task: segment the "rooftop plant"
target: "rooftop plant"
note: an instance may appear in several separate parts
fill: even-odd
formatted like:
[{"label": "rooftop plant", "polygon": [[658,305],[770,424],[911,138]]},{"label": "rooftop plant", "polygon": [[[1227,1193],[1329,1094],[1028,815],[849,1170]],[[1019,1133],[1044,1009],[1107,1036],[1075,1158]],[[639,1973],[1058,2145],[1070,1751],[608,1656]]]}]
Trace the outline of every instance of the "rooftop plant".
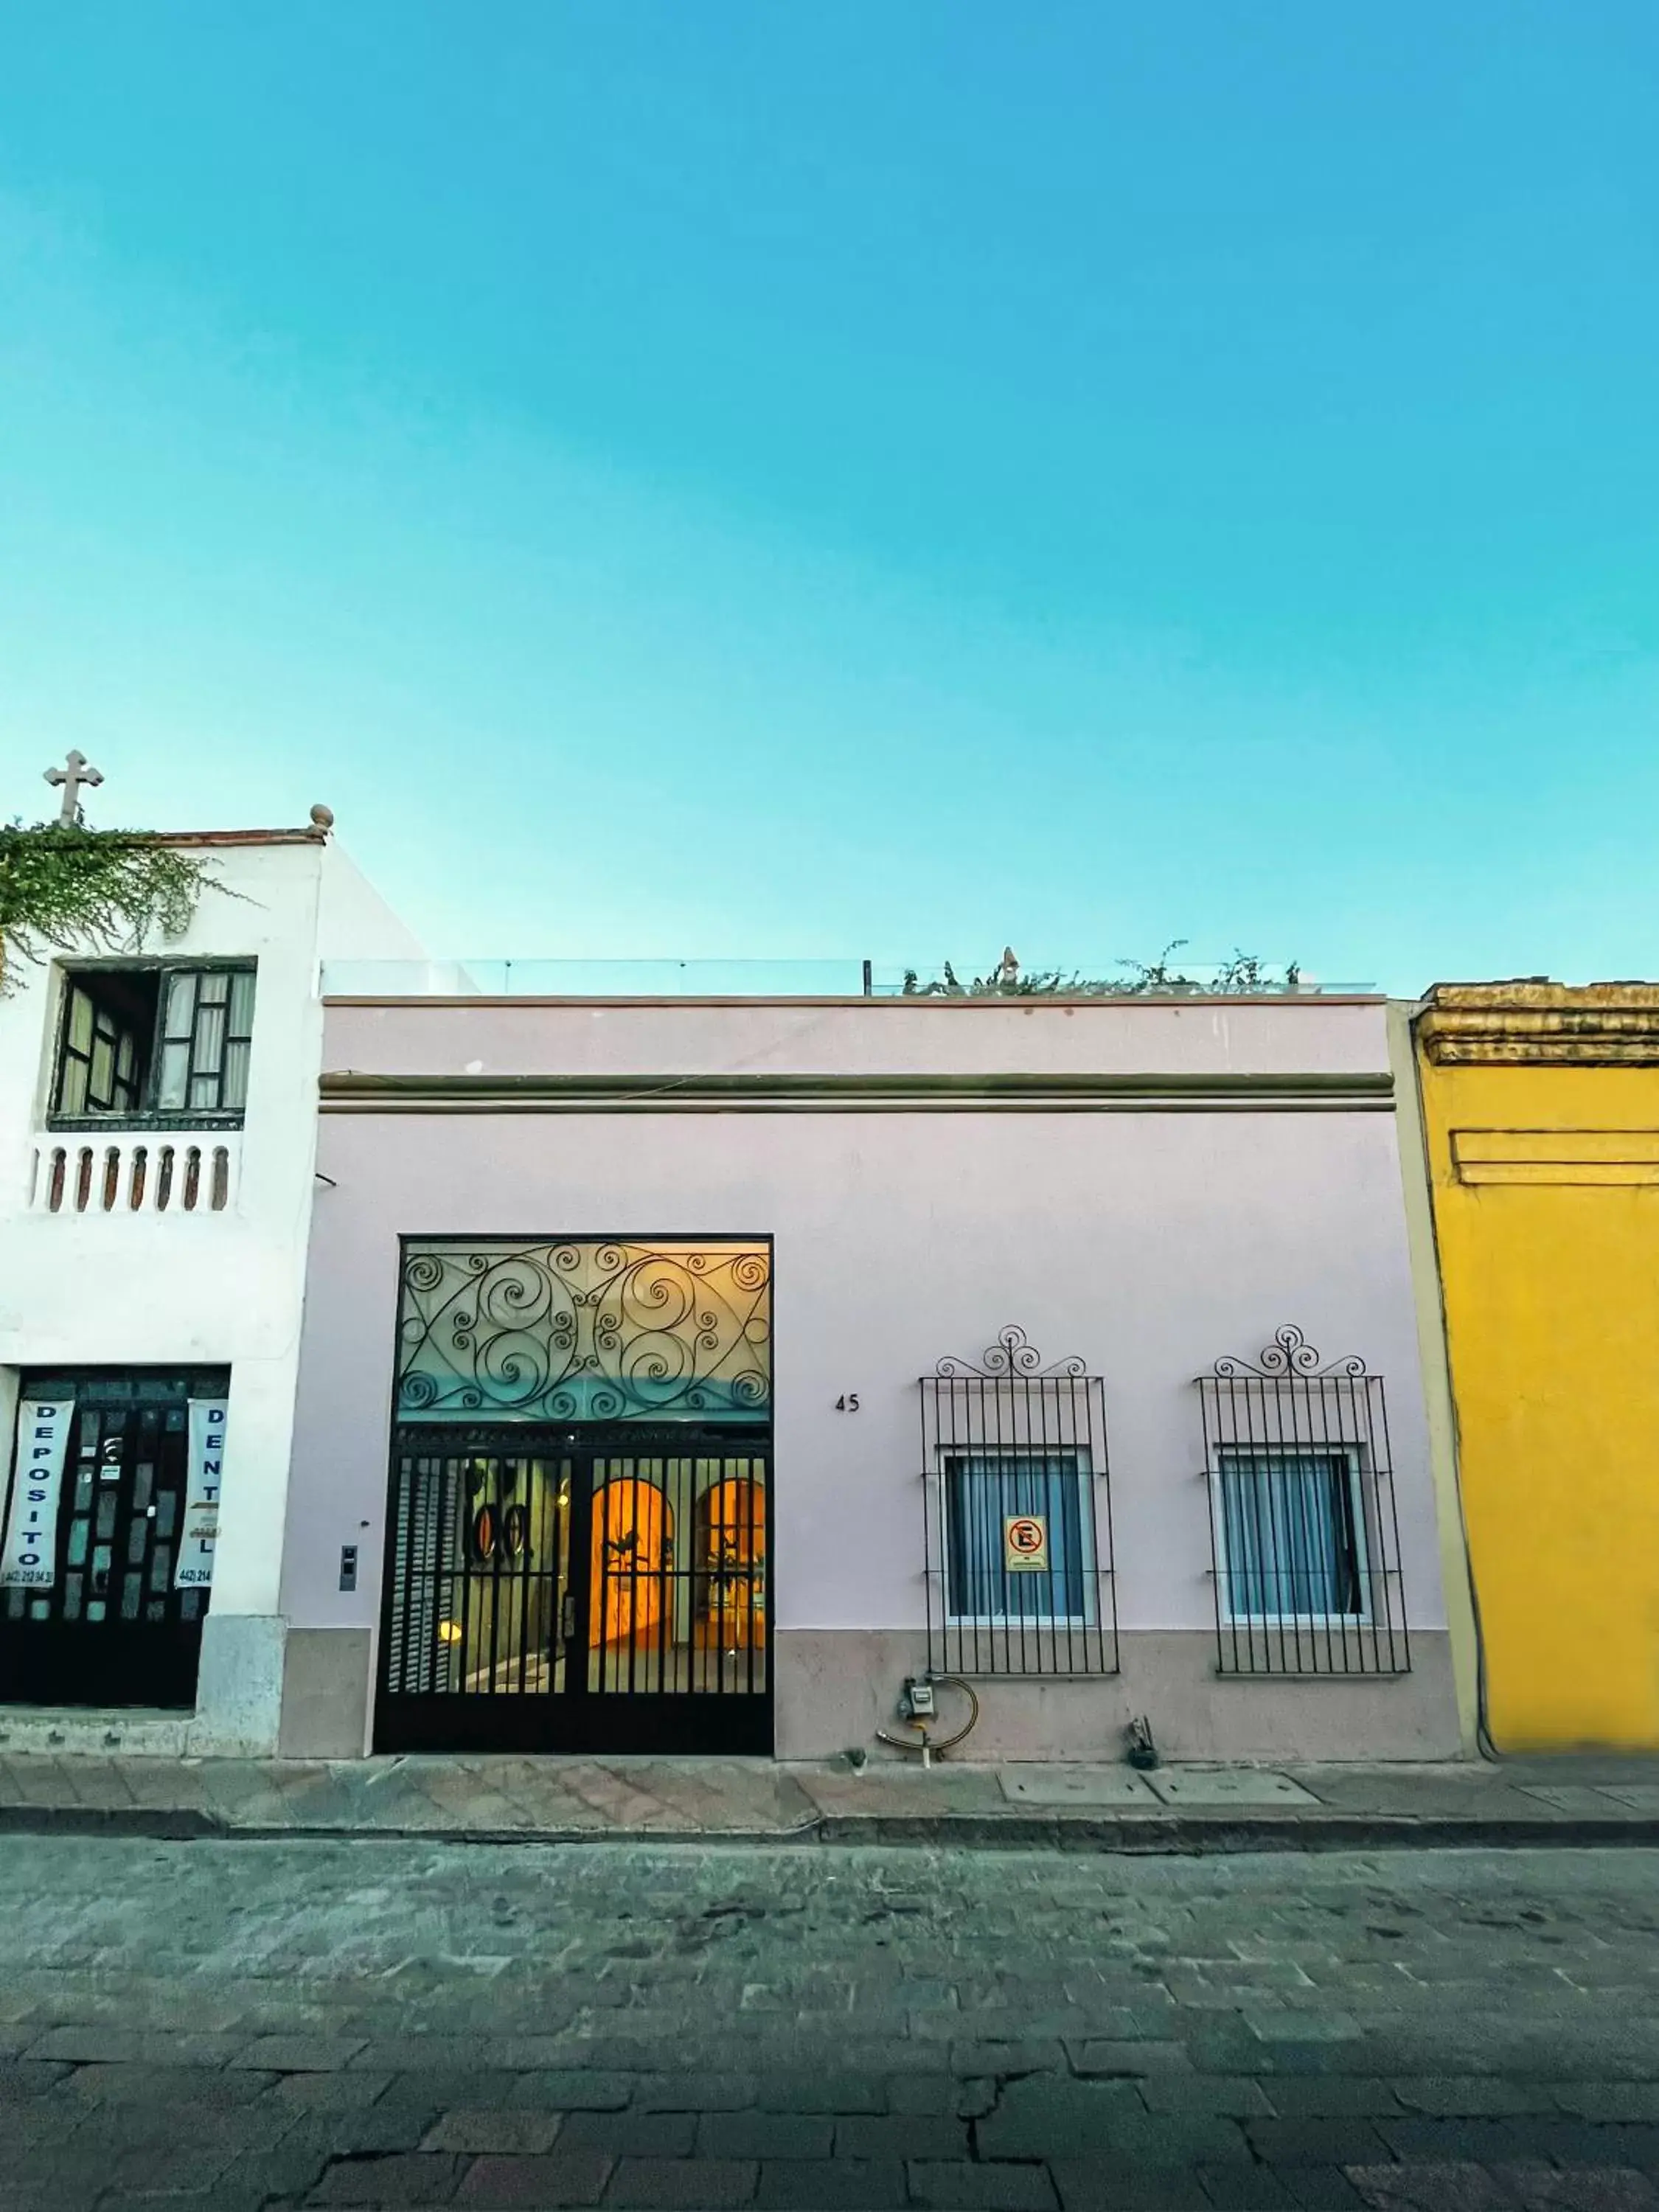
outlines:
[{"label": "rooftop plant", "polygon": [[1294,993],[1300,988],[1301,965],[1293,961],[1282,969],[1271,968],[1255,955],[1236,949],[1230,959],[1196,975],[1174,958],[1188,943],[1183,939],[1170,941],[1152,962],[1123,958],[1114,964],[1120,972],[1109,977],[1091,977],[1078,970],[1023,969],[1012,949],[1006,949],[1001,961],[984,975],[962,979],[951,962],[945,963],[939,977],[923,981],[915,969],[906,969],[902,987],[905,996],[1114,997],[1130,995],[1249,995]]}]

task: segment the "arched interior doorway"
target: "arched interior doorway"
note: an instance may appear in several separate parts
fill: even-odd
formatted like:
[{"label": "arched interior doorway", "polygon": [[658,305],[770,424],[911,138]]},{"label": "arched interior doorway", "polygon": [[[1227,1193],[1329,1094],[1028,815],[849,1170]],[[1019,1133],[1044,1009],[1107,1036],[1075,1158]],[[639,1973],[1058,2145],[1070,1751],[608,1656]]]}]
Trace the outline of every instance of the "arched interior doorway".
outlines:
[{"label": "arched interior doorway", "polygon": [[662,1616],[673,1549],[673,1516],[659,1486],[648,1480],[635,1476],[613,1478],[595,1491],[592,1503],[590,1644],[596,1647],[653,1636]]},{"label": "arched interior doorway", "polygon": [[642,1455],[631,1431],[594,1439],[550,1434],[527,1453],[526,1428],[471,1435],[465,1452],[434,1451],[418,1431],[399,1443],[392,1584],[386,1609],[380,1734],[400,1747],[763,1753],[771,1741],[767,1521],[770,1453],[748,1437],[714,1432],[678,1450],[679,1435],[655,1437],[658,1451]]},{"label": "arched interior doorway", "polygon": [[765,1498],[763,1486],[745,1478],[727,1478],[711,1486],[698,1500],[696,1512],[697,1620],[696,1634],[698,1644],[732,1650],[764,1641],[764,1573],[766,1555]]}]

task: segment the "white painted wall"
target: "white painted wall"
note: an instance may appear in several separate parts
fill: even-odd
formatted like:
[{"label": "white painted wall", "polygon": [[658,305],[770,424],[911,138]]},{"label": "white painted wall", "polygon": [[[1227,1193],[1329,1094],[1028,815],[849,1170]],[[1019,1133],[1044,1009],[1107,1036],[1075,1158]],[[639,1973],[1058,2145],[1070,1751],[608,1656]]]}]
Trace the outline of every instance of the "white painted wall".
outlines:
[{"label": "white painted wall", "polygon": [[426,961],[423,944],[338,844],[331,842],[324,852],[316,950],[319,962],[347,961],[365,963]]},{"label": "white painted wall", "polygon": [[258,1748],[274,1746],[281,1681],[280,1574],[306,1259],[313,1200],[322,1012],[316,986],[322,934],[377,957],[400,957],[414,942],[343,856],[318,836],[288,834],[285,842],[237,842],[197,848],[222,890],[204,891],[187,932],[146,948],[146,958],[256,958],[258,965],[246,1126],[223,1139],[240,1154],[231,1205],[225,1212],[45,1212],[29,1206],[33,1154],[44,1131],[63,981],[61,965],[14,970],[21,988],[0,1002],[0,1382],[14,1388],[20,1370],[48,1366],[229,1364],[231,1437],[194,1735],[198,1748]]}]

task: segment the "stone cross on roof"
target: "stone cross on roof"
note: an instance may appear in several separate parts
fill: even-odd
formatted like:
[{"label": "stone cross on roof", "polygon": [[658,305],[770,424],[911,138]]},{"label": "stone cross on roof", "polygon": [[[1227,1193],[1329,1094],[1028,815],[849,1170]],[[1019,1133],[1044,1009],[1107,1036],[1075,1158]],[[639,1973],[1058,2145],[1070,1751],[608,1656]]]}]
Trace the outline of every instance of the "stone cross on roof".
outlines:
[{"label": "stone cross on roof", "polygon": [[104,780],[100,771],[90,764],[78,749],[69,751],[64,768],[52,767],[45,773],[44,779],[51,785],[62,787],[63,793],[59,819],[62,823],[75,824],[82,820],[80,793],[82,788],[99,787]]}]

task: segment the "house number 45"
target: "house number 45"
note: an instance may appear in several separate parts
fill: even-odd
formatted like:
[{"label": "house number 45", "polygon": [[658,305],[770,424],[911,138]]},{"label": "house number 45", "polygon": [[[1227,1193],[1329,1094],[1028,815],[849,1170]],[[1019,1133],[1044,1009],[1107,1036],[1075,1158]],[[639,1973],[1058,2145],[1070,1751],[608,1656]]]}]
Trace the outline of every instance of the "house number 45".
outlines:
[{"label": "house number 45", "polygon": [[836,1399],[835,1410],[844,1413],[856,1413],[860,1410],[860,1401],[858,1393],[847,1393]]}]

